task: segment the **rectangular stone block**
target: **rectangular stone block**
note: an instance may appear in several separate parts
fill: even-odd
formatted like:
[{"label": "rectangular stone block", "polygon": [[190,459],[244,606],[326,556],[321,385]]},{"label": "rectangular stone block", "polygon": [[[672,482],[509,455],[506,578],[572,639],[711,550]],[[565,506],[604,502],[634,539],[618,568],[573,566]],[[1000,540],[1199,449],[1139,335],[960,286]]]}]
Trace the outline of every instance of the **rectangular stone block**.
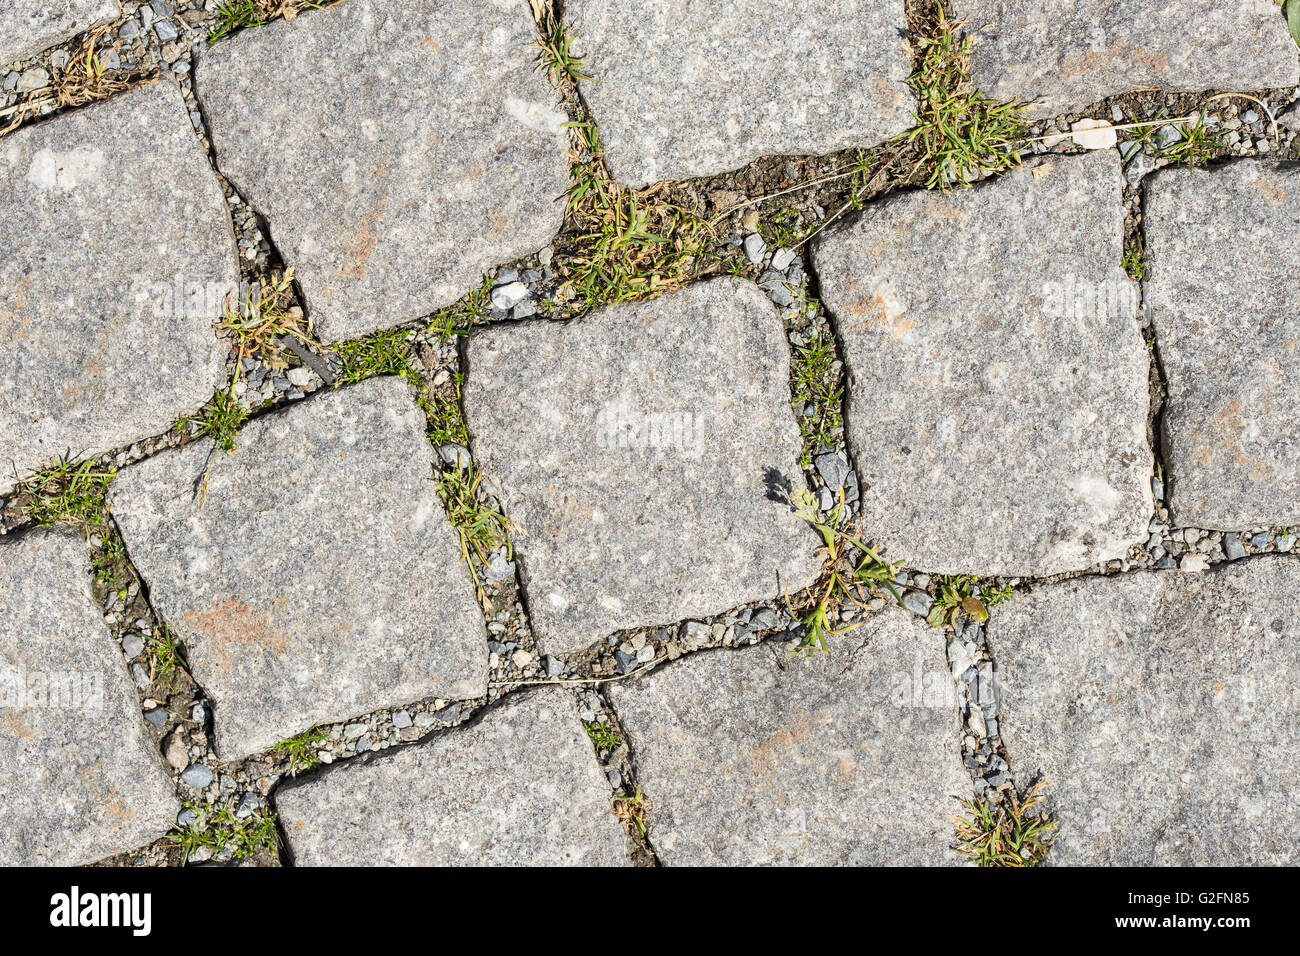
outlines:
[{"label": "rectangular stone block", "polygon": [[1002,732],[1018,782],[1047,778],[1048,807],[1061,820],[1049,861],[1056,864],[1121,866],[1278,865],[1296,864],[1295,820],[1300,819],[1300,733],[1300,562],[1293,558],[1263,556],[1222,565],[1207,573],[1148,572],[1112,577],[1086,577],[1040,587],[995,610],[987,631],[996,664]]},{"label": "rectangular stone block", "polygon": [[236,253],[224,197],[195,136],[180,92],[165,79],[16,131],[0,141],[0,321],[0,495],[12,487],[14,474],[24,475],[66,452],[75,458],[105,452],[167,431],[180,417],[198,409],[224,381],[227,349],[213,329],[224,311],[226,294],[237,289]]},{"label": "rectangular stone block", "polygon": [[488,654],[484,624],[456,536],[433,484],[434,450],[425,437],[425,420],[404,380],[382,377],[312,398],[287,410],[254,419],[240,432],[237,452],[224,454],[206,440],[155,456],[121,473],[110,493],[110,507],[159,614],[184,645],[193,675],[214,704],[215,743],[222,758],[231,759],[267,748],[310,727],[435,695],[459,700],[484,694]]},{"label": "rectangular stone block", "polygon": [[612,306],[567,325],[543,320],[482,329],[468,340],[464,402],[474,453],[489,481],[499,485],[507,515],[518,529],[515,539],[534,632],[549,654],[578,650],[622,628],[667,624],[800,590],[815,579],[817,538],[784,504],[770,499],[774,485],[804,483],[797,464],[801,443],[790,404],[789,353],[777,311],[756,285],[719,278],[650,301]]},{"label": "rectangular stone block", "polygon": [[913,126],[914,99],[906,83],[912,67],[903,1],[827,0],[792,11],[788,6],[753,0],[572,0],[564,5],[575,42],[593,79],[579,84],[600,129],[606,160],[616,178],[632,186],[713,175],[742,167],[764,155],[823,154],[852,147],[869,148]]},{"label": "rectangular stone block", "polygon": [[622,829],[613,815],[610,791],[571,701],[563,690],[549,688],[512,696],[470,723],[438,734],[430,740],[379,756],[338,764],[319,776],[279,790],[275,802],[295,864],[302,866],[617,866],[628,864]]},{"label": "rectangular stone block", "polygon": [[1113,152],[1046,158],[965,191],[896,193],[816,243],[812,251],[824,301],[834,318],[848,369],[848,440],[862,484],[864,531],[884,544],[888,558],[926,571],[1034,577],[1085,568],[1122,556],[1148,536],[1153,458],[1147,439],[1149,357],[1140,333],[1138,289],[1121,268],[1124,230],[1119,160]]},{"label": "rectangular stone block", "polygon": [[787,647],[777,644],[700,652],[636,680],[610,685],[609,692],[636,759],[639,782],[653,803],[648,836],[664,864],[692,866],[824,865],[950,865],[958,862],[949,818],[970,791],[970,778],[961,763],[956,701],[937,633],[904,610],[888,608],[854,632],[840,636],[834,654],[810,660],[790,659]]},{"label": "rectangular stone block", "polygon": [[1300,80],[1300,58],[1276,0],[1128,0],[1104,3],[1088,0],[950,0],[952,19],[968,22],[973,41],[972,65],[975,82],[986,94],[1001,101],[1016,99],[1030,104],[1030,117],[1049,117],[1084,108],[1102,99],[1135,90],[1158,89],[1170,92],[1245,91],[1295,86]]},{"label": "rectangular stone block", "polygon": [[1145,300],[1156,334],[1168,391],[1163,423],[1169,501],[1175,522],[1198,528],[1231,530],[1300,523],[1300,287],[1296,253],[1300,246],[1300,167],[1246,160],[1207,170],[1167,169],[1145,179],[1144,223],[1149,261]]},{"label": "rectangular stone block", "polygon": [[528,4],[506,0],[353,0],[245,32],[199,54],[195,87],[209,122],[219,167],[268,222],[273,240],[297,276],[315,331],[328,343],[426,316],[469,292],[490,267],[527,255],[548,244],[561,225],[568,182],[566,119],[545,73],[536,70],[536,29]]},{"label": "rectangular stone block", "polygon": [[88,864],[151,842],[168,832],[178,807],[175,792],[157,750],[146,737],[137,698],[120,649],[108,631],[90,585],[90,557],[84,542],[72,532],[35,530],[0,544],[0,803],[6,816],[0,846],[0,866],[71,866]]}]

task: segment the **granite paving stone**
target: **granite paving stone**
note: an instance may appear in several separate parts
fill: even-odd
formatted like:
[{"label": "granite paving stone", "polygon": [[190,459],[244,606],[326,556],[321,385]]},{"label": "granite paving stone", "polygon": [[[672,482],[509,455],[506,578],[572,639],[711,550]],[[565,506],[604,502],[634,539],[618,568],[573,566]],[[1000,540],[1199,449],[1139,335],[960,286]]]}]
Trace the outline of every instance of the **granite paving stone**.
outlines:
[{"label": "granite paving stone", "polygon": [[612,812],[611,793],[570,698],[560,689],[548,688],[512,696],[473,722],[410,747],[338,765],[319,778],[280,790],[275,802],[295,864],[306,866],[468,865],[473,866],[619,866],[628,863],[623,832]]},{"label": "granite paving stone", "polygon": [[20,476],[67,452],[76,457],[107,451],[167,431],[177,419],[199,408],[223,382],[227,348],[213,332],[227,293],[237,287],[236,253],[224,197],[195,137],[180,93],[166,81],[159,81],[10,134],[0,142],[0,330],[0,495]]},{"label": "granite paving stone", "polygon": [[1137,289],[1121,268],[1124,231],[1119,160],[1108,152],[1045,159],[968,190],[905,193],[885,200],[815,245],[813,254],[824,301],[836,320],[849,371],[848,438],[862,482],[863,531],[885,544],[888,558],[926,571],[1024,576],[1080,570],[1121,556],[1148,537],[1153,460],[1147,439],[1149,357],[1139,330]]},{"label": "granite paving stone", "polygon": [[91,563],[86,544],[73,532],[36,530],[0,544],[0,799],[5,815],[4,837],[0,842],[0,866],[85,865],[140,846],[165,835],[179,806],[156,746],[149,741],[122,653],[106,627],[91,590]]},{"label": "granite paving stone", "polygon": [[1297,862],[1293,823],[1300,814],[1300,604],[1300,563],[1295,558],[1270,556],[1238,561],[1196,574],[1154,570],[1116,577],[1088,577],[1040,587],[995,611],[987,631],[997,664],[1002,734],[1021,784],[1046,777],[1049,808],[1061,821],[1050,862],[1065,865],[1274,865]]},{"label": "granite paving stone", "polygon": [[1163,170],[1145,181],[1145,226],[1149,264],[1145,302],[1154,327],[1169,392],[1163,420],[1170,506],[1175,520],[1182,525],[1227,530],[1300,523],[1300,288],[1297,284],[1296,250],[1300,245],[1300,166],[1246,160],[1213,170]]},{"label": "granite paving stone", "polygon": [[58,43],[116,18],[121,14],[116,0],[7,0],[0,7],[0,67],[26,59]]},{"label": "granite paving stone", "polygon": [[912,68],[903,0],[875,3],[835,0],[802,6],[794,16],[788,7],[759,0],[575,0],[564,5],[591,80],[580,85],[599,128],[613,176],[632,186],[709,175],[737,169],[762,156],[776,154],[824,154],[851,147],[870,147],[913,126],[915,103],[906,82]]},{"label": "granite paving stone", "polygon": [[353,0],[240,34],[199,54],[195,86],[211,128],[218,166],[269,224],[271,238],[297,276],[316,330],[325,342],[348,338],[424,316],[454,302],[476,286],[488,268],[545,247],[561,226],[567,180],[565,117],[546,75],[536,69],[536,31],[528,4],[503,0]]},{"label": "granite paving stone", "polygon": [[1114,2],[1080,0],[951,0],[950,11],[953,21],[967,21],[972,39],[972,65],[975,82],[987,95],[1002,101],[1017,99],[1030,104],[1029,117],[1053,116],[1082,108],[1113,95],[1144,89],[1197,92],[1205,90],[1248,91],[1295,86],[1300,80],[1300,60],[1279,5],[1273,0],[1129,0]]},{"label": "granite paving stone", "polygon": [[668,623],[722,612],[740,604],[799,591],[817,577],[816,536],[782,503],[772,500],[773,486],[803,484],[798,465],[800,438],[790,405],[789,352],[776,309],[756,286],[738,279],[715,279],[646,302],[610,306],[571,324],[540,320],[487,329],[469,338],[464,402],[475,459],[501,493],[507,516],[521,531],[515,538],[532,623],[545,652],[554,654],[583,648],[619,629]]},{"label": "granite paving stone", "polygon": [[318,396],[284,411],[253,419],[239,434],[237,452],[225,455],[206,440],[158,455],[122,472],[110,493],[110,508],[161,617],[182,642],[194,676],[213,702],[217,751],[225,760],[258,751],[316,725],[427,697],[474,698],[484,693],[488,655],[485,628],[460,547],[432,480],[435,452],[425,437],[425,421],[407,385],[399,378],[379,378]]},{"label": "granite paving stone", "polygon": [[784,643],[701,652],[634,681],[610,685],[611,698],[636,758],[639,784],[654,802],[649,838],[667,865],[935,865],[956,863],[948,817],[971,787],[961,763],[953,684],[933,629],[901,609],[888,608],[859,629],[840,637],[834,654],[792,661]]}]

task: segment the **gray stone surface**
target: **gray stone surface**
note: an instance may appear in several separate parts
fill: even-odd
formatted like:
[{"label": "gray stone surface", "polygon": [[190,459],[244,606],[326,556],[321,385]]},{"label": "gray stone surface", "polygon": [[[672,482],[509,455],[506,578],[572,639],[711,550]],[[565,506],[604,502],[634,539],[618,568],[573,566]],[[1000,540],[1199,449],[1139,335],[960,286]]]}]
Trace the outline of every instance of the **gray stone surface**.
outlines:
[{"label": "gray stone surface", "polygon": [[592,80],[580,85],[599,128],[613,175],[629,185],[718,174],[771,154],[823,154],[850,147],[869,147],[911,127],[915,102],[905,82],[912,69],[903,2],[861,3],[856,0],[827,0],[793,14],[786,6],[758,0],[570,0],[564,6]]},{"label": "gray stone surface", "polygon": [[61,41],[118,17],[121,13],[116,0],[6,0],[0,7],[0,67],[26,59]]},{"label": "gray stone surface", "polygon": [[1245,559],[1204,573],[1148,572],[1109,578],[1088,577],[1041,587],[994,612],[987,635],[998,666],[1002,732],[1020,785],[1045,775],[1050,808],[1062,820],[1051,861],[1060,864],[1143,865],[1255,865],[1296,863],[1295,822],[1300,815],[1300,561],[1290,556]]},{"label": "gray stone surface", "polygon": [[1121,269],[1123,229],[1119,160],[1110,152],[1047,159],[969,190],[907,193],[884,201],[814,246],[823,299],[834,316],[849,370],[848,435],[860,478],[865,533],[882,541],[890,558],[923,570],[991,575],[1043,575],[1086,567],[1120,556],[1149,536],[1152,458],[1146,438],[1149,359],[1138,328],[1136,288]]},{"label": "gray stone surface", "polygon": [[273,241],[296,273],[318,333],[329,342],[421,317],[462,297],[495,264],[534,252],[549,243],[561,225],[567,176],[565,118],[545,74],[536,70],[536,30],[527,4],[513,1],[351,0],[344,4],[245,32],[200,54],[196,68],[196,90],[210,124],[219,167],[269,223]]},{"label": "gray stone surface", "polygon": [[757,287],[741,280],[719,278],[643,303],[612,306],[571,324],[537,321],[487,329],[469,339],[465,407],[475,456],[489,480],[499,484],[508,517],[521,529],[515,541],[535,632],[546,653],[561,653],[585,647],[618,629],[670,623],[799,590],[816,577],[815,535],[782,504],[768,499],[771,476],[803,484],[797,461],[801,443],[790,406],[788,350],[777,311]]},{"label": "gray stone surface", "polygon": [[4,814],[4,837],[0,842],[0,865],[80,865],[149,843],[167,832],[177,808],[175,794],[155,747],[146,740],[136,695],[121,652],[107,630],[91,591],[90,559],[84,542],[69,532],[34,531],[0,545],[0,801]]},{"label": "gray stone surface", "polygon": [[317,723],[331,722],[429,696],[472,699],[485,691],[488,652],[482,618],[457,541],[431,479],[435,452],[425,437],[425,421],[402,380],[383,377],[321,395],[285,411],[255,419],[240,432],[238,452],[213,454],[205,498],[196,490],[213,445],[206,441],[155,456],[121,473],[111,492],[110,507],[158,612],[185,646],[193,674],[214,704],[217,751],[227,759],[264,749]]},{"label": "gray stone surface", "polygon": [[1296,266],[1300,237],[1300,166],[1240,160],[1213,171],[1173,170],[1159,172],[1145,181],[1145,227],[1149,264],[1145,301],[1155,329],[1168,387],[1164,423],[1170,506],[1176,523],[1202,528],[1237,529],[1300,523],[1300,293]]},{"label": "gray stone surface", "polygon": [[784,644],[701,652],[638,680],[610,685],[610,694],[637,761],[638,781],[654,802],[649,837],[661,859],[668,865],[931,865],[957,862],[948,816],[972,787],[960,760],[956,703],[941,644],[932,629],[903,610],[888,608],[861,628],[838,638],[830,656],[792,661]]},{"label": "gray stone surface", "polygon": [[1245,90],[1294,86],[1300,79],[1300,58],[1275,0],[1125,0],[1121,3],[1090,0],[951,0],[950,13],[955,21],[969,21],[973,42],[972,66],[975,83],[998,101],[1016,99],[1033,104],[1027,113],[1034,117],[1054,116],[1130,90],[1157,89],[1168,91]]},{"label": "gray stone surface", "polygon": [[548,688],[514,696],[486,712],[480,719],[416,745],[374,758],[337,765],[320,778],[279,790],[275,802],[295,864],[309,866],[469,865],[474,866],[610,866],[628,863],[623,833],[612,812],[611,793],[571,701],[563,690]]},{"label": "gray stone surface", "polygon": [[[7,135],[0,150],[0,329],[0,495],[11,485],[14,472],[23,474],[66,452],[76,456],[105,451],[167,430],[182,415],[198,409],[223,382],[226,348],[212,332],[226,291],[237,284],[236,252],[223,196],[196,139],[179,92],[164,80]],[[178,285],[213,295],[174,295]]]}]

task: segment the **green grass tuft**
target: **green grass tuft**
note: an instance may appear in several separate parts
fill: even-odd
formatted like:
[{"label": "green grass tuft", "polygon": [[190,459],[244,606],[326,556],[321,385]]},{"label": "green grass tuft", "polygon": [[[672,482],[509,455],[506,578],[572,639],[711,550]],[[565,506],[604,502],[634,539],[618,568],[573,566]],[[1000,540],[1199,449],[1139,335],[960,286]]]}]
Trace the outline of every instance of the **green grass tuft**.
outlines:
[{"label": "green grass tuft", "polygon": [[300,772],[314,768],[321,763],[315,746],[329,739],[328,731],[318,727],[313,727],[294,737],[281,740],[272,749],[272,754],[287,759],[289,763],[291,776],[295,776]]},{"label": "green grass tuft", "polygon": [[967,185],[981,174],[1002,171],[1018,166],[1021,161],[1018,143],[1024,139],[1026,129],[1022,103],[996,103],[975,88],[970,72],[970,37],[958,35],[962,25],[949,22],[941,9],[929,36],[923,32],[914,39],[921,55],[917,69],[908,80],[919,102],[915,128],[901,137],[920,148],[918,166],[926,188],[948,190],[954,186]]},{"label": "green grass tuft", "polygon": [[[791,372],[793,400],[797,406],[798,422],[803,443],[800,462],[803,468],[809,467],[813,454],[836,443],[843,430],[842,406],[843,402],[843,386],[838,384],[834,364],[837,360],[832,337],[820,330],[814,330],[806,336],[804,345],[795,347],[795,354]],[[805,414],[804,409],[811,405],[811,411]]]},{"label": "green grass tuft", "polygon": [[1052,831],[1058,824],[1043,813],[1032,815],[1028,812],[1042,801],[1040,791],[1045,784],[1045,779],[1032,787],[1022,804],[1013,793],[1008,795],[1008,802],[993,806],[986,800],[966,799],[962,803],[967,815],[953,817],[959,852],[975,861],[980,867],[1033,867],[1043,862],[1051,846]]},{"label": "green grass tuft", "polygon": [[252,857],[262,850],[274,852],[280,847],[275,815],[256,813],[241,820],[229,805],[223,807],[203,806],[188,802],[184,806],[195,815],[196,819],[185,827],[177,827],[172,834],[173,845],[182,848],[184,861],[188,862],[198,851],[206,849],[214,856],[228,851],[237,861]]},{"label": "green grass tuft", "polygon": [[237,444],[237,434],[248,419],[248,411],[245,406],[231,395],[230,390],[216,392],[214,396],[194,418],[182,418],[177,424],[177,428],[186,428],[192,425],[197,425],[196,438],[211,437],[221,449],[228,453],[235,451]]},{"label": "green grass tuft", "polygon": [[23,504],[26,517],[43,527],[66,523],[82,530],[101,525],[105,522],[107,490],[116,473],[116,469],[103,467],[92,461],[75,462],[62,456],[55,463],[22,482],[16,487],[14,495]]}]

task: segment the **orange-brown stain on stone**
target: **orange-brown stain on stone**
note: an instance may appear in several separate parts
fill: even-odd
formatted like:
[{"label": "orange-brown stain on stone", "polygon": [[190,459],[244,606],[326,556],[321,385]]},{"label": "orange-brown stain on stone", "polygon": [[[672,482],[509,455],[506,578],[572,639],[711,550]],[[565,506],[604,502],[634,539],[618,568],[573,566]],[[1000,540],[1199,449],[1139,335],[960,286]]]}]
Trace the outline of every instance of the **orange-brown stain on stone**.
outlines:
[{"label": "orange-brown stain on stone", "polygon": [[345,252],[347,260],[340,272],[344,277],[358,279],[364,278],[368,262],[377,244],[377,227],[385,212],[387,203],[382,199],[378,205],[362,216],[356,232],[357,239]]},{"label": "orange-brown stain on stone", "polygon": [[1284,189],[1279,185],[1275,183],[1271,183],[1261,178],[1256,178],[1252,184],[1257,189],[1268,198],[1279,204],[1283,203],[1287,200],[1287,195]]},{"label": "orange-brown stain on stone", "polygon": [[285,654],[289,645],[289,637],[272,626],[273,614],[283,598],[278,596],[267,610],[256,611],[245,603],[233,597],[219,603],[207,612],[186,611],[183,617],[188,625],[212,640],[211,652],[218,666],[227,673],[231,668],[240,649],[253,645],[270,655],[281,656]]}]

